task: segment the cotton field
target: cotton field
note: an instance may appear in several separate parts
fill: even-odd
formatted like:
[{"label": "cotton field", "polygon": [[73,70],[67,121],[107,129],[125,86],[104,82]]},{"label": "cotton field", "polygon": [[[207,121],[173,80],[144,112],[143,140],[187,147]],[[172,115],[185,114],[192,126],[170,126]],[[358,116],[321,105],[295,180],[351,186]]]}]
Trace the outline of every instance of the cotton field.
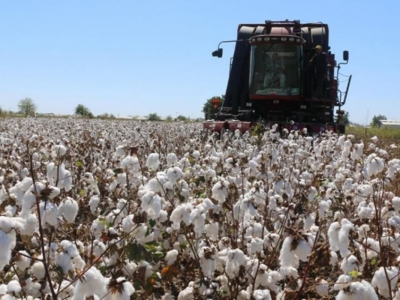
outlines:
[{"label": "cotton field", "polygon": [[273,130],[252,134],[226,133],[221,137],[211,133],[201,133],[201,124],[70,119],[1,119],[0,125],[0,299],[163,299],[167,300],[216,299],[260,300],[275,299],[400,299],[399,281],[400,255],[400,162],[397,145],[383,143],[378,137],[362,141],[350,135],[322,134],[311,138],[302,132],[285,132],[282,136]]}]

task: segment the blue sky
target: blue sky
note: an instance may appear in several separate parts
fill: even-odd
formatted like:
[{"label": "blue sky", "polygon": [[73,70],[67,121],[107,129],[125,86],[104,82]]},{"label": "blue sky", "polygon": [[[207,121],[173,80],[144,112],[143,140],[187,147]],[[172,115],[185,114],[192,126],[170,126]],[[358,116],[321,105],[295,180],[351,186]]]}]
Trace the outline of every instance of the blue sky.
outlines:
[{"label": "blue sky", "polygon": [[213,58],[211,54],[221,40],[235,40],[238,23],[261,23],[267,20],[299,19],[303,22],[323,22],[329,24],[331,50],[340,59],[343,50],[350,50],[349,64],[341,68],[341,73],[347,75],[354,74],[345,109],[350,112],[350,121],[366,124],[375,115],[381,114],[392,120],[400,120],[400,65],[399,52],[400,40],[398,18],[400,10],[400,0],[371,1],[367,0],[305,1],[175,0],[117,1],[87,0],[31,1],[10,1],[2,0],[0,6],[0,108],[17,111],[17,102],[26,97],[33,99],[41,113],[71,114],[79,103],[87,106],[95,115],[106,113],[123,116],[156,113],[162,116],[176,116],[203,117],[202,108],[207,99],[225,93],[230,58],[235,44],[223,44],[224,55],[222,59]]}]

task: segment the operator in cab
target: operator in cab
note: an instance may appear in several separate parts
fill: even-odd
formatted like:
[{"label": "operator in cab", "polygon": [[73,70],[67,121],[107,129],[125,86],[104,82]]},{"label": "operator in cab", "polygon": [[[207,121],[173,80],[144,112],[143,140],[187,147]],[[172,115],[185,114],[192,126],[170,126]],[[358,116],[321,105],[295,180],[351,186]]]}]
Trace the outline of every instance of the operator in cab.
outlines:
[{"label": "operator in cab", "polygon": [[278,54],[277,52],[273,53],[271,59],[267,54],[267,59],[266,68],[267,72],[264,78],[264,82],[263,84],[264,88],[284,88],[285,86],[286,78],[283,72],[284,70],[284,66],[281,61]]},{"label": "operator in cab", "polygon": [[314,90],[313,97],[320,98],[324,97],[324,93],[323,89],[327,74],[328,68],[332,66],[329,61],[328,56],[325,52],[322,51],[322,46],[318,44],[315,48],[315,53],[309,62],[310,70],[311,68],[311,73],[314,79]]}]

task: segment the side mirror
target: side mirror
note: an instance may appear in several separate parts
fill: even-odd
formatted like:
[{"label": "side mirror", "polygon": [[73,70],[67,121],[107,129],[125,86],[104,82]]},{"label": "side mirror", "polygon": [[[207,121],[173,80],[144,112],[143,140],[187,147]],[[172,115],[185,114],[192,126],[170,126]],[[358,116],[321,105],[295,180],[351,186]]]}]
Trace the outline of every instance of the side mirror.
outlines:
[{"label": "side mirror", "polygon": [[346,49],[344,52],[343,50],[343,59],[344,61],[348,61],[349,59],[349,53]]},{"label": "side mirror", "polygon": [[223,54],[223,50],[222,48],[218,48],[218,49],[212,52],[212,56],[215,57],[221,58]]}]

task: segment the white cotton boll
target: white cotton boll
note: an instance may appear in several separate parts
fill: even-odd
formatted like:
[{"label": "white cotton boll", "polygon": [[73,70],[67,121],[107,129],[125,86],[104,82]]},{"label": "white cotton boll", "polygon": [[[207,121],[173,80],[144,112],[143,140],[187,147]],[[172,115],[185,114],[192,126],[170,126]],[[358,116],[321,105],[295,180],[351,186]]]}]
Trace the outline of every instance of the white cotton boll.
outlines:
[{"label": "white cotton boll", "polygon": [[66,154],[67,148],[63,145],[54,145],[51,147],[52,155],[57,156],[64,156]]},{"label": "white cotton boll", "polygon": [[72,176],[70,171],[68,170],[67,169],[64,173],[64,177],[62,179],[61,177],[60,183],[59,185],[67,192],[69,192],[72,188]]},{"label": "white cotton boll", "polygon": [[5,284],[0,284],[0,298],[1,300],[1,296],[6,294],[7,292],[7,285]]},{"label": "white cotton boll", "polygon": [[256,290],[253,292],[253,296],[255,300],[270,300],[272,299],[269,290]]},{"label": "white cotton boll", "polygon": [[127,233],[133,230],[135,223],[134,224],[133,219],[134,215],[132,214],[129,215],[124,217],[122,221],[122,228],[125,233]]},{"label": "white cotton boll", "polygon": [[171,167],[167,170],[167,174],[166,174],[169,181],[172,185],[175,185],[177,181],[183,177],[183,171],[178,167]]},{"label": "white cotton boll", "polygon": [[311,251],[312,247],[308,241],[302,239],[297,242],[297,246],[294,252],[301,261],[306,262],[308,261],[308,258],[311,253]]},{"label": "white cotton boll", "polygon": [[247,244],[247,248],[249,256],[250,255],[254,255],[263,251],[263,239],[262,239],[258,237],[252,237],[250,241]]},{"label": "white cotton boll", "polygon": [[158,219],[162,206],[162,201],[161,197],[157,194],[151,191],[150,191],[141,197],[141,208],[148,214],[148,218],[154,220]]},{"label": "white cotton boll", "polygon": [[347,274],[352,271],[357,270],[358,270],[358,263],[359,265],[358,259],[353,255],[349,255],[351,256],[346,257],[343,259],[340,267],[344,274]]},{"label": "white cotton boll", "polygon": [[309,192],[307,197],[308,201],[313,201],[317,195],[318,193],[317,189],[313,186],[312,185],[309,189]]},{"label": "white cotton boll", "polygon": [[65,280],[63,280],[60,285],[60,289],[61,291],[59,295],[59,299],[70,299],[72,295],[73,297],[74,291],[74,285],[71,285],[69,281]]},{"label": "white cotton boll", "polygon": [[47,179],[51,185],[55,184],[56,174],[57,176],[57,171],[55,163],[51,162],[46,165],[47,174],[46,172],[46,175]]},{"label": "white cotton boll", "polygon": [[178,294],[178,296],[177,300],[194,300],[194,292],[193,283],[191,287],[189,282],[189,286],[187,287]]},{"label": "white cotton boll", "polygon": [[341,290],[348,287],[352,280],[352,277],[349,275],[341,274],[334,285],[333,289],[336,290]]},{"label": "white cotton boll", "polygon": [[96,211],[100,201],[100,197],[98,195],[94,195],[90,198],[89,203],[89,204],[92,215],[96,215]]},{"label": "white cotton boll", "polygon": [[212,197],[219,202],[220,205],[226,201],[226,197],[228,196],[228,190],[229,182],[225,180],[221,180],[214,184],[214,185],[212,189]]},{"label": "white cotton boll", "polygon": [[22,250],[20,250],[17,255],[16,257],[15,264],[18,270],[19,269],[21,271],[25,271],[30,265],[31,261],[30,256],[26,251]]},{"label": "white cotton boll", "polygon": [[96,238],[100,238],[102,232],[106,227],[106,223],[107,221],[103,218],[100,219],[98,218],[94,220],[91,226],[91,232],[95,237]]},{"label": "white cotton boll", "polygon": [[137,173],[140,172],[140,164],[139,160],[137,156],[133,156],[127,155],[121,162],[121,168],[132,171],[133,173]]},{"label": "white cotton boll", "polygon": [[328,237],[330,248],[333,251],[339,251],[339,231],[341,227],[340,223],[338,222],[332,222],[328,230]]},{"label": "white cotton boll", "polygon": [[78,212],[79,208],[77,201],[70,197],[65,198],[60,204],[58,211],[58,215],[63,216],[67,223],[72,223],[74,222]]},{"label": "white cotton boll", "polygon": [[177,163],[178,159],[176,155],[177,154],[172,153],[168,153],[166,159],[168,167],[169,166],[171,166]]},{"label": "white cotton boll", "polygon": [[251,299],[251,295],[248,291],[242,290],[241,290],[238,295],[237,299],[235,300],[249,300]]},{"label": "white cotton boll", "polygon": [[17,294],[21,292],[21,287],[20,283],[16,280],[11,280],[7,285],[7,292],[9,293],[13,293]]},{"label": "white cotton boll", "polygon": [[219,223],[215,222],[211,222],[211,223],[205,225],[205,232],[207,237],[210,238],[211,241],[218,241],[219,237]]},{"label": "white cotton boll", "polygon": [[192,156],[197,160],[200,156],[201,155],[199,151],[198,150],[194,150],[196,151],[193,151]]},{"label": "white cotton boll", "polygon": [[324,297],[328,295],[329,291],[329,284],[326,280],[322,279],[318,279],[316,283],[316,292],[319,296]]},{"label": "white cotton boll", "polygon": [[377,136],[375,136],[371,138],[371,140],[373,143],[377,143],[379,139]]},{"label": "white cotton boll", "polygon": [[2,269],[8,264],[11,258],[11,250],[12,250],[11,246],[11,242],[9,236],[2,230],[0,230],[0,250],[1,248],[0,255],[0,270],[4,270]]},{"label": "white cotton boll", "polygon": [[40,261],[36,261],[31,267],[31,271],[33,276],[37,279],[39,280],[44,278],[45,276],[45,269],[43,263]]},{"label": "white cotton boll", "polygon": [[22,207],[20,215],[23,216],[25,216],[31,213],[31,211],[34,206],[36,202],[36,198],[34,194],[31,190],[28,190],[24,195],[22,201]]},{"label": "white cotton boll", "polygon": [[178,253],[179,252],[175,249],[168,251],[164,259],[165,259],[167,265],[171,265],[174,264],[177,259]]},{"label": "white cotton boll", "polygon": [[57,252],[56,255],[56,262],[58,266],[60,266],[63,271],[64,274],[68,273],[69,269],[70,271],[72,267],[72,261],[71,257],[68,253],[62,252]]},{"label": "white cotton boll", "polygon": [[42,224],[48,223],[50,225],[56,227],[58,227],[58,217],[57,219],[58,213],[58,208],[56,204],[48,201],[46,202],[42,201],[39,205],[39,208],[42,219]]},{"label": "white cotton boll", "polygon": [[350,232],[350,230],[354,230],[354,226],[351,222],[346,219],[342,219],[341,223],[341,227],[338,234],[339,246],[340,256],[344,257],[350,254],[349,246],[350,240],[349,236]]},{"label": "white cotton boll", "polygon": [[148,157],[146,163],[146,167],[154,171],[156,171],[158,168],[160,163],[159,158],[159,154],[157,153],[150,153]]},{"label": "white cotton boll", "polygon": [[287,236],[284,240],[280,251],[280,255],[279,258],[281,267],[291,267],[295,265],[296,263],[295,253],[291,250],[293,239],[291,236]]},{"label": "white cotton boll", "polygon": [[32,236],[39,226],[38,220],[36,214],[30,214],[25,217],[25,224],[20,230],[21,235]]},{"label": "white cotton boll", "polygon": [[79,256],[76,256],[72,258],[73,268],[76,269],[83,270],[85,268],[86,264],[86,263],[82,258],[82,257],[78,255]]},{"label": "white cotton boll", "polygon": [[351,283],[346,291],[342,290],[340,291],[336,297],[337,300],[354,300],[352,299],[359,300],[377,300],[379,299],[374,289],[369,282],[363,280],[360,282],[353,282]]},{"label": "white cotton boll", "polygon": [[91,267],[82,277],[82,280],[78,280],[77,282],[72,300],[80,300],[84,299],[89,296],[93,296],[95,295],[101,298],[107,295],[106,283],[105,279],[99,270],[95,267]]},{"label": "white cotton boll", "polygon": [[394,197],[391,199],[392,205],[396,212],[399,212],[400,208],[400,197],[394,196],[396,197]]},{"label": "white cotton boll", "polygon": [[[380,267],[374,274],[371,283],[374,288],[378,289],[378,293],[382,296],[386,298],[389,298],[391,292],[389,290],[384,267]],[[398,282],[399,276],[399,271],[397,267],[387,267],[386,270],[387,274],[390,279],[390,283],[392,288],[395,287],[397,282]]]},{"label": "white cotton boll", "polygon": [[125,154],[125,146],[121,145],[119,146],[117,146],[115,152],[115,156],[120,157],[124,156]]}]

